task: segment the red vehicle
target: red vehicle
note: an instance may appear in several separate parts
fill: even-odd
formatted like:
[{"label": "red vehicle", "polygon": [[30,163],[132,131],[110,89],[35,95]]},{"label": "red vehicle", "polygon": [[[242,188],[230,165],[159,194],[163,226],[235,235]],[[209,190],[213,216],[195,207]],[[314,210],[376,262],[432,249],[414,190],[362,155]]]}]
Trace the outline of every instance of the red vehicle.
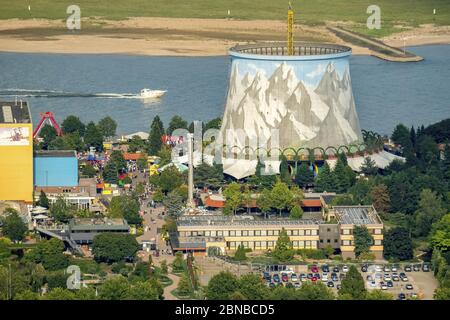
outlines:
[{"label": "red vehicle", "polygon": [[284,282],[288,282],[289,280],[288,275],[284,273],[283,273],[281,277],[281,280]]},{"label": "red vehicle", "polygon": [[315,282],[319,279],[318,278],[314,276],[314,277],[311,278],[311,281]]},{"label": "red vehicle", "polygon": [[311,266],[311,271],[314,273],[318,273],[319,271],[318,267],[316,265],[312,265],[314,266]]}]

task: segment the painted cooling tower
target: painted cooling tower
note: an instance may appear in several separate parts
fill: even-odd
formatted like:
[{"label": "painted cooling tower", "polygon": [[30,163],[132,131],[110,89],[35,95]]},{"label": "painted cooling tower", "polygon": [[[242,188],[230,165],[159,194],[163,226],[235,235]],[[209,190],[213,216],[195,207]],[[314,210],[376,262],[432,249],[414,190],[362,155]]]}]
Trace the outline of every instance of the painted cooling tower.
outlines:
[{"label": "painted cooling tower", "polygon": [[262,139],[270,139],[272,129],[279,129],[279,148],[321,148],[346,146],[363,141],[353,96],[349,68],[350,48],[333,44],[295,43],[294,55],[288,57],[286,45],[282,43],[261,43],[249,45],[239,45],[230,49],[232,61],[228,95],[220,134],[227,137],[226,145],[233,145],[241,148],[245,147],[246,139],[258,137]]}]

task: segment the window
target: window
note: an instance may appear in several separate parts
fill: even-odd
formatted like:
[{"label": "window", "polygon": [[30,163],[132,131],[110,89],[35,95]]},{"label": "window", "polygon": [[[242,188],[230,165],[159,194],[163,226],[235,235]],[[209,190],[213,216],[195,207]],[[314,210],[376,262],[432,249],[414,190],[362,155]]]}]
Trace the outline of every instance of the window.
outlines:
[{"label": "window", "polygon": [[351,233],[350,234],[350,229],[342,229],[342,234],[345,235],[350,235]]},{"label": "window", "polygon": [[299,234],[299,230],[293,230],[293,235],[296,236]]},{"label": "window", "polygon": [[299,248],[304,248],[305,246],[304,241],[299,241]]},{"label": "window", "polygon": [[293,245],[294,247],[298,247],[298,241],[293,241]]},{"label": "window", "polygon": [[275,230],[273,231],[274,235],[278,236],[280,232],[279,230]]},{"label": "window", "polygon": [[338,243],[338,239],[334,239],[334,243]]},{"label": "window", "polygon": [[307,229],[306,231],[305,229],[305,234],[307,235],[311,235],[311,230]]},{"label": "window", "polygon": [[262,249],[266,249],[267,247],[267,242],[265,241],[261,241],[261,247]]},{"label": "window", "polygon": [[317,235],[317,230],[313,229],[315,230],[311,230],[311,235]]},{"label": "window", "polygon": [[382,234],[382,229],[374,229],[374,233],[377,234]]},{"label": "window", "polygon": [[248,236],[248,231],[247,230],[243,230],[242,232],[242,236]]},{"label": "window", "polygon": [[261,230],[255,230],[254,232],[255,236],[260,236],[261,234]]},{"label": "window", "polygon": [[236,235],[236,231],[234,230],[230,230],[229,232],[229,236],[235,236]]},{"label": "window", "polygon": [[267,230],[267,235],[269,236],[273,236],[274,235],[274,231],[272,230]]},{"label": "window", "polygon": [[216,236],[216,231],[214,230],[212,231],[211,232],[211,236],[214,237]]},{"label": "window", "polygon": [[299,235],[302,236],[305,234],[305,230],[301,229],[303,230],[299,230]]},{"label": "window", "polygon": [[230,231],[227,230],[223,231],[223,236],[226,236],[224,237],[228,236],[229,232]]},{"label": "window", "polygon": [[205,236],[209,237],[210,235],[210,231],[205,231]]},{"label": "window", "polygon": [[342,243],[342,245],[347,246],[348,246],[352,243],[348,240],[343,240]]},{"label": "window", "polygon": [[306,248],[310,248],[311,246],[311,241],[305,241],[305,246]]},{"label": "window", "polygon": [[217,236],[220,236],[218,237],[223,236],[223,231],[219,230],[221,231],[217,231]]},{"label": "window", "polygon": [[331,229],[329,228],[327,228],[327,232],[331,232]]},{"label": "window", "polygon": [[255,248],[260,248],[261,246],[261,242],[260,241],[256,241],[255,244]]},{"label": "window", "polygon": [[261,236],[265,236],[268,235],[266,230],[261,230]]},{"label": "window", "polygon": [[378,240],[374,240],[374,245],[381,245],[382,243],[382,241],[377,239]]},{"label": "window", "polygon": [[329,239],[327,239],[327,243],[331,243],[331,240]]},{"label": "window", "polygon": [[320,243],[323,243],[323,239],[320,239]]},{"label": "window", "polygon": [[253,230],[249,230],[248,232],[248,236],[254,236],[254,231]]},{"label": "window", "polygon": [[237,230],[236,232],[236,236],[241,236],[241,230]]}]

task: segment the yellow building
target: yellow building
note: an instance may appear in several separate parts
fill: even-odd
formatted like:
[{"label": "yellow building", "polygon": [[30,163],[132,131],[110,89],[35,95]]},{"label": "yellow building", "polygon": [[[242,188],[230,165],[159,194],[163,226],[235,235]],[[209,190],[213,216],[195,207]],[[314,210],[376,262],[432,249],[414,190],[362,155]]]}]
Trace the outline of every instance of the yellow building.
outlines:
[{"label": "yellow building", "polygon": [[171,244],[174,251],[179,251],[209,254],[213,248],[215,253],[225,254],[236,250],[241,245],[254,251],[274,250],[280,232],[284,229],[287,233],[294,249],[317,249],[329,246],[340,251],[343,258],[355,258],[353,229],[357,226],[365,225],[370,232],[374,242],[370,249],[376,259],[383,259],[383,224],[373,206],[336,206],[329,210],[337,221],[333,224],[323,218],[321,212],[308,214],[310,218],[296,220],[288,219],[262,219],[249,216],[240,216],[230,217],[222,215],[200,215],[196,216],[184,215],[177,219],[177,233],[171,236]]},{"label": "yellow building", "polygon": [[31,116],[27,103],[23,102],[0,102],[0,200],[6,200],[32,202],[33,198],[33,133]]}]

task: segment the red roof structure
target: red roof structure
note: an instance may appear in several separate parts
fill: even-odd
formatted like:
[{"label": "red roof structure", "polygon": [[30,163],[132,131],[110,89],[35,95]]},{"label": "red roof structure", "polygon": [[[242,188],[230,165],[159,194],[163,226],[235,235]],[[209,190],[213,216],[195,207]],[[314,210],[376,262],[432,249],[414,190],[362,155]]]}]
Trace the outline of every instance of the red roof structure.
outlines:
[{"label": "red roof structure", "polygon": [[128,160],[137,161],[140,157],[141,159],[142,154],[143,153],[124,153],[124,159],[128,161]]},{"label": "red roof structure", "polygon": [[218,208],[224,208],[225,204],[225,200],[220,196],[215,195],[211,195],[206,197],[204,203],[205,207]]},{"label": "red roof structure", "polygon": [[320,199],[304,199],[301,204],[301,207],[322,207],[322,204]]}]

